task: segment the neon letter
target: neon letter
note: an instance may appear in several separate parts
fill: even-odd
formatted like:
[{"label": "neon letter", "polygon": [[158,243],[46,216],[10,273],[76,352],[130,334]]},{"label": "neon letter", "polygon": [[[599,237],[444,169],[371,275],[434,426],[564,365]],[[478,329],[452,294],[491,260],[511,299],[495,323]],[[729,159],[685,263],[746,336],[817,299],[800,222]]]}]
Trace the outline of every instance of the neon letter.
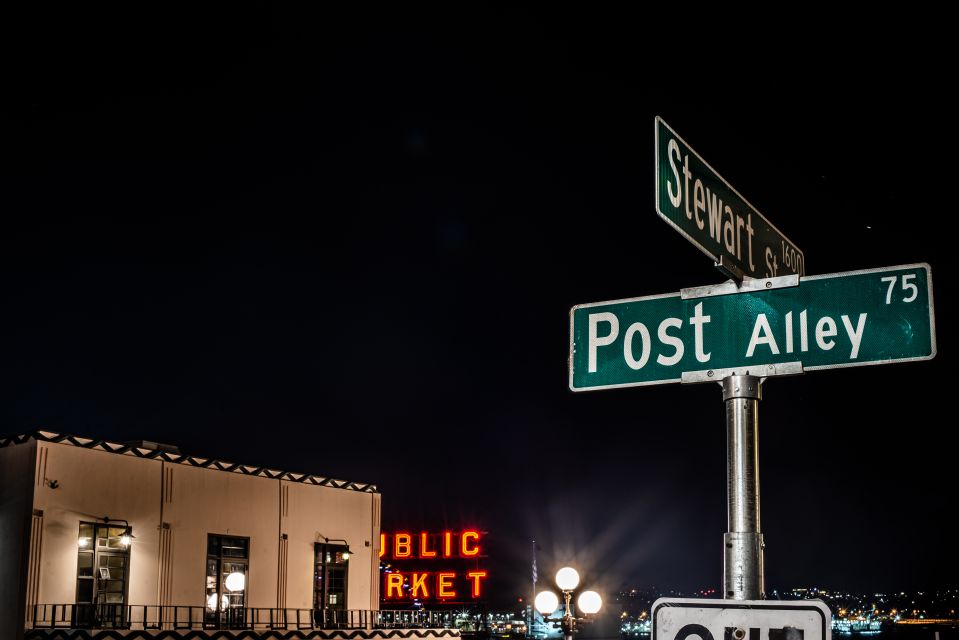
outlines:
[{"label": "neon letter", "polygon": [[406,533],[398,533],[394,535],[394,558],[408,558],[412,555],[411,548],[411,535]]},{"label": "neon letter", "polygon": [[[403,577],[401,573],[395,572],[385,574],[387,583],[386,592],[386,598],[403,598],[403,593],[402,587],[403,585]],[[393,593],[395,589],[395,596]]]},{"label": "neon letter", "polygon": [[484,570],[485,571],[473,571],[467,573],[468,578],[472,579],[472,598],[481,598],[481,579],[488,577],[488,572]]},{"label": "neon letter", "polygon": [[437,550],[428,550],[428,541],[429,535],[426,531],[421,533],[420,554],[420,558],[431,558],[437,556]]},{"label": "neon letter", "polygon": [[456,597],[456,592],[452,587],[452,580],[456,574],[451,572],[442,572],[437,574],[438,575],[437,584],[437,596],[442,599]]},{"label": "neon letter", "polygon": [[446,531],[444,534],[444,550],[443,557],[451,557],[452,553],[452,532]]},{"label": "neon letter", "polygon": [[478,541],[480,535],[477,531],[469,530],[463,532],[461,535],[461,554],[465,557],[477,556],[480,552],[480,548],[478,544],[472,548],[468,548],[468,539],[471,538]]},{"label": "neon letter", "polygon": [[429,574],[427,571],[423,573],[412,573],[412,597],[414,598],[421,597],[417,594],[422,590],[422,598],[429,598],[430,596],[428,589],[425,583],[425,581]]},{"label": "neon letter", "polygon": [[383,557],[386,552],[386,534],[381,532],[380,537],[380,544],[379,557]]}]

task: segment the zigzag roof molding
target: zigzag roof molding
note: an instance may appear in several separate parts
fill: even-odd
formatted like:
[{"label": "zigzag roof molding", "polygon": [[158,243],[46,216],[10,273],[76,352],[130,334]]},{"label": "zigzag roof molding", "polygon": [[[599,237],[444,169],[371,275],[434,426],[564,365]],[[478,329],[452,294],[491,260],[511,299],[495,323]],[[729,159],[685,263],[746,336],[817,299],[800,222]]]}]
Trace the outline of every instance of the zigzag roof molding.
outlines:
[{"label": "zigzag roof molding", "polygon": [[406,640],[431,640],[439,638],[461,638],[460,630],[455,629],[436,629],[306,630],[193,630],[165,630],[161,631],[97,629],[48,629],[37,628],[25,631],[27,640],[391,640],[395,639]]},{"label": "zigzag roof molding", "polygon": [[166,462],[182,464],[190,466],[263,477],[307,484],[372,493],[378,493],[376,484],[354,482],[301,473],[296,473],[251,465],[238,464],[214,459],[167,452],[153,449],[141,448],[126,444],[39,430],[33,432],[7,437],[0,437],[0,448],[25,443],[32,439],[38,441],[65,444],[83,448],[149,459],[158,459]]}]

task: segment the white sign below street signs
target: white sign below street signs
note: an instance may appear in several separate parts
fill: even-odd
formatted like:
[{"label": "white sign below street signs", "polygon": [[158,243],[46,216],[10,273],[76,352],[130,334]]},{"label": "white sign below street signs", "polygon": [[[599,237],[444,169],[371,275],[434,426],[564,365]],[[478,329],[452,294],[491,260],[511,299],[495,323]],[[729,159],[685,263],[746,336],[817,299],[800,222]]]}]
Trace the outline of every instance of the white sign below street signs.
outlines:
[{"label": "white sign below street signs", "polygon": [[819,600],[779,601],[753,600],[745,601],[710,599],[662,598],[653,603],[651,614],[652,625],[651,640],[831,640],[831,614],[827,606]]}]

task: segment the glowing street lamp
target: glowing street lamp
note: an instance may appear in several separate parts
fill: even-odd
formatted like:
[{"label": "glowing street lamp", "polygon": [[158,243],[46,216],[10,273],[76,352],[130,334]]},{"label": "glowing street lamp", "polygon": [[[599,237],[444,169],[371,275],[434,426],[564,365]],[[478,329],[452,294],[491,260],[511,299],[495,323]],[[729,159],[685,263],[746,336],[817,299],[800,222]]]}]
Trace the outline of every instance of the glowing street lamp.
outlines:
[{"label": "glowing street lamp", "polygon": [[[552,618],[546,617],[557,609],[559,605],[559,597],[550,591],[542,591],[536,596],[534,604],[536,608],[543,616],[544,622],[559,622],[563,631],[565,640],[572,640],[574,634],[577,630],[576,623],[588,621],[587,618],[573,616],[570,604],[573,590],[579,585],[580,580],[578,572],[573,567],[564,567],[557,572],[555,580],[557,585],[564,594],[564,609],[562,618]],[[589,615],[597,613],[602,605],[602,599],[597,592],[589,590],[581,592],[577,600],[577,606],[580,612]]]}]

